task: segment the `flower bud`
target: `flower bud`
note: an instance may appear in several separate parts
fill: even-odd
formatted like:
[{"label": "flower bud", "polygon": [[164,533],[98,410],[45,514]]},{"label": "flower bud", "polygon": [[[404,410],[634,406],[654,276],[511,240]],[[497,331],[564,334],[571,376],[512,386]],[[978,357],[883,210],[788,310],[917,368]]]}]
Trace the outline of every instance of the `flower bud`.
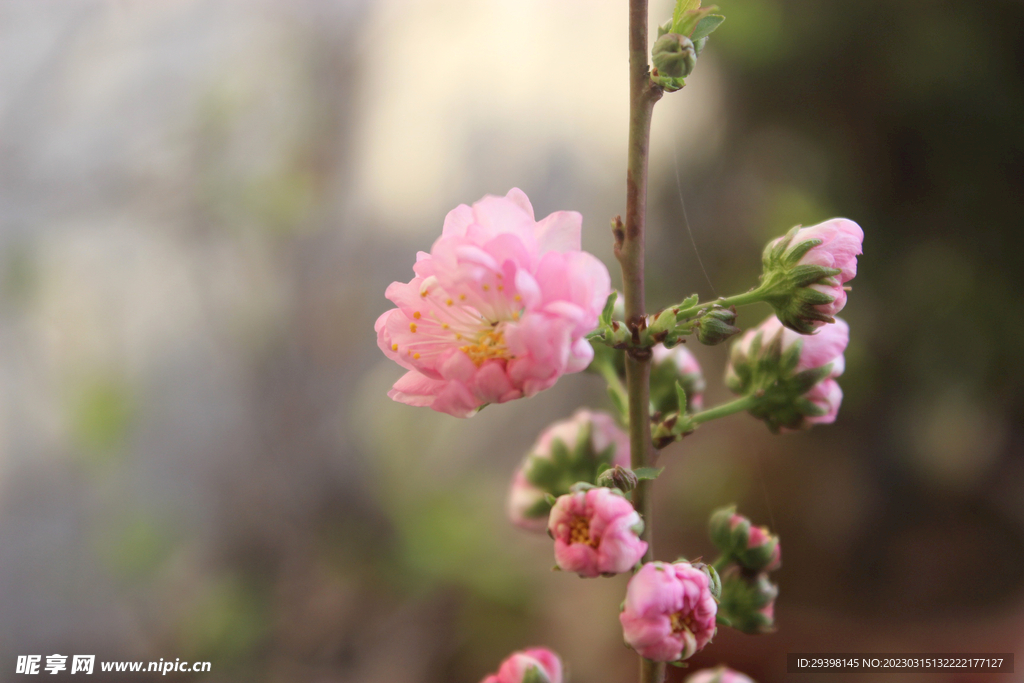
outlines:
[{"label": "flower bud", "polygon": [[563,677],[563,668],[559,657],[553,652],[545,648],[529,648],[525,650],[513,653],[502,663],[497,674],[486,676],[481,683],[562,683]]},{"label": "flower bud", "polygon": [[602,472],[598,477],[597,484],[599,486],[618,489],[624,492],[632,491],[637,485],[638,479],[635,473],[629,468],[617,465]]},{"label": "flower bud", "polygon": [[733,565],[722,574],[722,590],[719,611],[730,626],[745,633],[754,634],[768,633],[774,630],[774,603],[778,593],[778,587],[770,581],[765,573],[752,574],[745,573],[740,567]]},{"label": "flower bud", "polygon": [[781,567],[781,548],[778,537],[770,532],[767,527],[756,527],[751,524],[749,518],[735,513],[735,507],[727,507],[715,511],[710,518],[709,528],[712,541],[721,552],[735,561],[746,570],[755,572],[762,571],[773,571]]},{"label": "flower bud", "polygon": [[727,308],[716,306],[699,317],[694,325],[697,338],[704,345],[716,345],[725,341],[739,333],[740,329],[733,324],[736,318],[736,312],[734,308]]},{"label": "flower bud", "polygon": [[726,384],[735,393],[756,397],[758,401],[748,410],[752,415],[765,421],[773,432],[806,428],[814,424],[834,422],[842,399],[842,392],[835,378],[841,375],[845,367],[844,354],[849,338],[849,326],[840,318],[811,335],[801,335],[783,326],[779,319],[773,316],[747,332],[733,345],[726,373]]},{"label": "flower bud", "polygon": [[690,39],[684,36],[673,33],[667,33],[656,40],[652,52],[652,61],[660,76],[677,79],[685,78],[691,74],[696,64],[697,57],[695,48]]},{"label": "flower bud", "polygon": [[606,413],[581,409],[572,418],[554,423],[545,429],[513,477],[507,507],[509,517],[514,524],[525,529],[540,532],[547,528],[547,520],[551,505],[547,498],[549,494],[555,497],[568,493],[576,482],[596,483],[598,469],[604,465],[628,467],[630,460],[629,436],[616,424],[615,419]]},{"label": "flower bud", "polygon": [[651,388],[651,401],[654,412],[660,412],[665,415],[681,410],[676,390],[677,381],[686,393],[686,406],[681,407],[685,413],[699,411],[703,405],[703,393],[706,386],[699,363],[690,351],[681,345],[668,349],[659,344],[652,347]]},{"label": "flower bud", "polygon": [[675,563],[655,562],[647,563],[630,579],[620,621],[623,627],[625,642],[643,657],[656,661],[670,662],[689,658],[710,642],[716,631],[716,615],[718,607],[710,589],[709,575],[685,561]]},{"label": "flower bud", "polygon": [[649,545],[638,537],[643,530],[643,523],[630,502],[617,489],[593,488],[559,497],[550,514],[548,525],[549,534],[554,538],[556,564],[563,570],[577,573],[582,577],[590,578],[629,571],[640,561]]},{"label": "flower bud", "polygon": [[695,672],[685,679],[685,683],[755,683],[752,679],[741,673],[723,666],[711,669],[705,669]]},{"label": "flower bud", "polygon": [[855,222],[845,219],[832,219],[821,224],[806,228],[794,228],[784,236],[774,240],[767,245],[763,255],[762,289],[768,292],[764,300],[771,304],[780,320],[787,327],[804,335],[825,324],[833,322],[834,316],[845,306],[847,295],[844,284],[856,276],[858,254],[862,254],[863,231]]}]

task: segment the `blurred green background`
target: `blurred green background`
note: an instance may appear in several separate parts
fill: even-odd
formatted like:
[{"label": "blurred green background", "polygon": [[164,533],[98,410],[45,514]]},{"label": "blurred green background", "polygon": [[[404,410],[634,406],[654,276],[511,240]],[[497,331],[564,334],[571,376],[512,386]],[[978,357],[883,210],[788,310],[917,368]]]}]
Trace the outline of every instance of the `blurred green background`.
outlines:
[{"label": "blurred green background", "polygon": [[[634,680],[635,657],[623,647],[616,617],[626,577],[589,581],[551,572],[551,542],[513,530],[503,517],[508,478],[543,426],[583,405],[608,407],[599,379],[567,376],[552,390],[463,421],[389,402],[385,392],[401,372],[377,351],[372,330],[388,282],[409,279],[415,251],[429,249],[449,208],[519,185],[542,215],[564,208],[584,213],[584,245],[614,268],[607,219],[623,210],[626,109],[626,3],[559,0],[116,1],[63,3],[9,0],[0,9],[0,666],[10,678],[17,654],[96,654],[99,660],[210,659],[213,671],[180,681],[476,682],[514,648],[547,643],[570,663],[575,683]],[[657,550],[663,559],[711,552],[703,528],[710,509],[731,502],[780,533],[785,546],[776,634],[754,638],[723,631],[695,664],[731,663],[764,683],[786,680],[786,652],[1009,652],[1024,644],[1024,291],[1024,5],[1014,0],[974,3],[778,0],[720,0],[728,20],[713,37],[686,89],[657,105],[652,142],[650,304],[733,293],[755,284],[762,244],[790,227],[840,215],[856,219],[866,232],[865,252],[845,316],[853,328],[839,421],[808,433],[775,437],[747,415],[711,425],[665,452],[657,496]],[[708,376],[710,402],[721,400],[726,347],[694,349]],[[931,674],[936,683],[989,680],[984,676]],[[652,0],[652,23],[671,14],[671,2]],[[753,308],[740,316],[747,327],[768,313]]]}]

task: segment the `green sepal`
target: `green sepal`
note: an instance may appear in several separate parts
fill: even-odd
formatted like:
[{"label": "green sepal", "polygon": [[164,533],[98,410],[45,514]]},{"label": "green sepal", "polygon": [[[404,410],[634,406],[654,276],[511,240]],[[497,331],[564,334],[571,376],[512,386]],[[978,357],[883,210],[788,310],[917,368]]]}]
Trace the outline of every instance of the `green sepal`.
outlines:
[{"label": "green sepal", "polygon": [[551,683],[549,677],[543,669],[539,666],[534,665],[525,671],[522,679],[522,683]]},{"label": "green sepal", "polygon": [[675,389],[677,404],[677,410],[680,412],[685,412],[688,405],[687,393],[685,389],[679,381],[675,381]]}]

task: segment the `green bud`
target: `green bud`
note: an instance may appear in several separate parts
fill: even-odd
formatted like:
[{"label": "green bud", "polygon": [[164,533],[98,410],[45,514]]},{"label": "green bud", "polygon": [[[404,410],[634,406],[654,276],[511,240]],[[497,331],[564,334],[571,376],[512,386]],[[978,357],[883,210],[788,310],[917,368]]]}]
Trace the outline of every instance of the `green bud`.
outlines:
[{"label": "green bud", "polygon": [[598,486],[617,489],[626,492],[633,490],[636,486],[638,482],[637,475],[630,469],[617,465],[609,469],[604,470],[598,477],[597,482]]},{"label": "green bud", "polygon": [[769,580],[766,574],[762,573],[753,575],[745,573],[738,566],[732,566],[722,575],[722,586],[719,613],[732,627],[745,633],[754,634],[768,633],[774,630],[774,602],[778,594],[778,587]]},{"label": "green bud", "polygon": [[695,325],[697,339],[704,345],[715,345],[725,341],[740,332],[740,329],[733,324],[736,319],[736,312],[734,307],[726,308],[716,306],[699,317]]},{"label": "green bud", "polygon": [[673,33],[667,33],[659,38],[654,45],[652,53],[652,60],[659,76],[677,79],[685,78],[690,75],[695,67],[697,58],[696,51],[691,40],[685,36]]}]

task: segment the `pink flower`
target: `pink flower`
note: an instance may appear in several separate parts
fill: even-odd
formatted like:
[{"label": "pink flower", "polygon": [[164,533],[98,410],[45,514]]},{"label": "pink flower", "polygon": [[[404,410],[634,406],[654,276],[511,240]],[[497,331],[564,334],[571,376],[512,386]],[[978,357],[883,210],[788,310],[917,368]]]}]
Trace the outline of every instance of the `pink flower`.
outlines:
[{"label": "pink flower", "polygon": [[[847,219],[836,218],[811,227],[796,229],[768,244],[764,254],[765,274],[762,281],[769,294],[766,298],[786,325],[793,329],[806,334],[827,323],[846,305],[847,295],[844,285],[857,275],[857,256],[861,254],[864,236],[863,230],[854,222]],[[812,241],[820,242],[812,246],[807,245]]]},{"label": "pink flower", "polygon": [[[777,317],[772,316],[755,328],[749,329],[734,346],[726,374],[726,384],[737,393],[748,393],[752,388],[777,393],[786,390],[785,382],[802,372],[830,366],[825,376],[810,388],[803,390],[802,396],[814,408],[776,421],[782,429],[799,429],[815,424],[827,424],[835,421],[843,396],[842,391],[836,380],[845,370],[844,353],[849,341],[849,325],[841,319],[820,328],[815,334],[803,335],[783,326]],[[750,355],[754,349],[754,340],[760,336],[757,353],[762,356],[769,352],[777,338],[783,358],[795,345],[799,345],[798,361],[789,376],[781,377],[771,374],[780,370],[778,365],[771,366],[771,373],[765,370],[766,365],[754,362]],[[773,425],[774,416],[750,411]]]},{"label": "pink flower", "polygon": [[694,673],[685,679],[685,683],[755,683],[752,679],[741,673],[723,666],[714,668],[701,670]]},{"label": "pink flower", "polygon": [[638,537],[644,527],[639,515],[628,500],[616,489],[597,487],[560,496],[552,509],[547,528],[554,539],[556,564],[563,570],[577,573],[582,577],[592,578],[601,575],[610,575],[628,571],[640,561],[649,545]]},{"label": "pink flower", "polygon": [[715,634],[717,605],[711,593],[709,575],[687,562],[668,563],[652,562],[644,565],[630,580],[620,621],[623,627],[625,641],[642,656],[655,661],[674,661],[688,658],[705,646]]},{"label": "pink flower", "polygon": [[567,493],[571,486],[579,481],[578,468],[566,473],[556,485],[541,488],[530,481],[531,474],[540,481],[546,479],[543,475],[548,473],[535,469],[539,460],[550,472],[553,444],[558,441],[571,453],[576,451],[581,434],[589,434],[591,450],[596,457],[591,465],[596,478],[596,468],[601,462],[628,467],[630,463],[629,437],[607,413],[580,409],[571,418],[554,423],[545,429],[514,475],[508,499],[507,509],[509,517],[514,524],[528,530],[540,532],[546,529],[550,505],[545,504],[545,493],[557,496]]},{"label": "pink flower", "polygon": [[580,250],[581,216],[575,212],[556,212],[537,223],[527,196],[515,187],[504,197],[486,196],[471,207],[462,204],[447,215],[442,233],[428,254],[420,252],[414,267],[415,277],[408,283],[392,282],[385,295],[399,307],[383,313],[375,323],[379,346],[387,356],[408,370],[388,394],[392,399],[415,406],[424,406],[459,417],[469,417],[483,405],[527,397],[552,386],[562,374],[580,371],[588,366],[594,352],[584,336],[595,328],[611,287],[608,271],[597,258]]},{"label": "pink flower", "polygon": [[661,343],[652,347],[653,361],[652,373],[660,377],[652,377],[652,385],[661,379],[659,369],[665,363],[673,373],[666,373],[665,382],[668,386],[665,394],[671,394],[674,399],[675,392],[675,381],[679,381],[686,392],[689,410],[693,412],[701,410],[703,406],[703,392],[705,388],[705,384],[700,365],[692,353],[684,345],[677,345],[670,349],[666,348]]},{"label": "pink flower", "polygon": [[497,674],[493,674],[484,678],[482,683],[562,683],[562,663],[556,654],[545,648],[529,648],[525,650],[513,653],[502,663]]}]

